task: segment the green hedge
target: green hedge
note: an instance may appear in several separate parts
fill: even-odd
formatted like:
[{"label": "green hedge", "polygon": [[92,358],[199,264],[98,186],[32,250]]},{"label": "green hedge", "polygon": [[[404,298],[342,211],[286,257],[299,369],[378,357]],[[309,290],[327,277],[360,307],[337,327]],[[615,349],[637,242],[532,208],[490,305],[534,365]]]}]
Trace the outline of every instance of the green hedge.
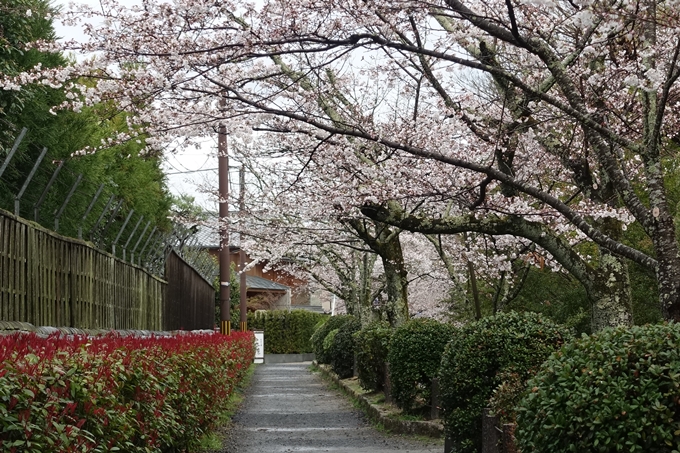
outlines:
[{"label": "green hedge", "polygon": [[394,331],[391,341],[388,359],[390,366],[390,378],[392,389],[392,395],[397,405],[407,411],[413,411],[430,404],[432,379],[436,376],[439,369],[442,354],[455,329],[452,325],[442,323],[432,319],[414,319],[403,324]]},{"label": "green hedge", "polygon": [[[481,448],[482,411],[488,404],[493,391],[506,379],[511,378],[524,386],[527,379],[549,355],[563,345],[566,340],[571,338],[571,331],[536,313],[523,313],[509,312],[486,318],[468,325],[456,331],[442,356],[440,375],[441,400],[446,433],[459,444],[457,451],[463,453],[480,452]],[[516,382],[512,387],[517,388]]]},{"label": "green hedge", "polygon": [[328,356],[332,358],[332,353],[331,349],[333,344],[334,339],[336,335],[339,331],[339,329],[334,329],[329,332],[326,336],[323,341],[323,347],[324,353],[328,354]]},{"label": "green hedge", "polygon": [[260,311],[248,314],[248,326],[250,330],[263,330],[265,334],[265,354],[282,354],[309,353],[313,351],[312,345],[310,340],[316,326],[321,320],[328,317],[322,314],[303,310],[278,310],[274,311]]},{"label": "green hedge", "polygon": [[352,317],[339,328],[332,341],[330,349],[330,360],[332,369],[338,376],[341,379],[352,377],[354,373],[354,359],[355,349],[354,334],[360,330],[361,324],[358,319]]},{"label": "green hedge", "polygon": [[671,323],[604,330],[589,337],[584,337],[566,345],[544,363],[537,374],[528,384],[529,391],[518,407],[517,439],[523,452],[636,452],[655,453],[680,451],[680,324]]},{"label": "green hedge", "polygon": [[348,315],[339,315],[330,317],[327,322],[317,327],[311,338],[312,351],[315,353],[316,361],[321,364],[331,364],[330,349],[324,349],[324,341],[327,335],[333,330],[339,329],[344,323],[353,318]]},{"label": "green hedge", "polygon": [[385,368],[384,364],[388,361],[389,346],[393,331],[388,322],[384,321],[374,321],[364,327],[354,335],[357,359],[358,377],[361,386],[365,389],[371,391],[379,391],[383,390]]}]

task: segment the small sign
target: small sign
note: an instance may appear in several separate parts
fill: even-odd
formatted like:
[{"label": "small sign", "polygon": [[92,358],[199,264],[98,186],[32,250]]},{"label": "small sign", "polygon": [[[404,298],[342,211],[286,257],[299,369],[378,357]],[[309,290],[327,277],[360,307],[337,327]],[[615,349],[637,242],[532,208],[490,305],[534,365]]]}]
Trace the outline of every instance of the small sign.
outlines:
[{"label": "small sign", "polygon": [[255,354],[254,363],[264,363],[264,331],[254,331],[256,349]]}]

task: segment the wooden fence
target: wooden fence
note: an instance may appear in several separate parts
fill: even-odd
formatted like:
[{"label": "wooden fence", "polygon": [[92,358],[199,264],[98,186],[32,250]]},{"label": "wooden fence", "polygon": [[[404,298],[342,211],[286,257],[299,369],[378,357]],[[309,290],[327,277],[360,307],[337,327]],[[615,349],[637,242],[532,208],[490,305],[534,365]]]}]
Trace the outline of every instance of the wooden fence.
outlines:
[{"label": "wooden fence", "polygon": [[189,330],[213,328],[215,321],[215,291],[211,284],[204,279],[201,275],[172,250],[166,258],[165,272],[168,282],[166,293],[164,310],[165,316],[165,330]]},{"label": "wooden fence", "polygon": [[[179,301],[179,305],[166,303],[167,282],[151,274],[142,268],[125,262],[82,241],[61,236],[38,225],[16,217],[0,209],[0,320],[27,322],[37,326],[73,327],[88,329],[121,329],[168,330],[168,321],[172,319],[176,311],[182,313],[182,304],[199,304],[195,301]],[[212,328],[214,313],[214,292],[203,305],[210,303],[210,322],[203,325],[194,324],[191,328]],[[192,294],[208,298],[202,291],[194,290]],[[171,309],[171,315],[166,314],[166,309]],[[203,280],[205,286],[213,287]]]}]

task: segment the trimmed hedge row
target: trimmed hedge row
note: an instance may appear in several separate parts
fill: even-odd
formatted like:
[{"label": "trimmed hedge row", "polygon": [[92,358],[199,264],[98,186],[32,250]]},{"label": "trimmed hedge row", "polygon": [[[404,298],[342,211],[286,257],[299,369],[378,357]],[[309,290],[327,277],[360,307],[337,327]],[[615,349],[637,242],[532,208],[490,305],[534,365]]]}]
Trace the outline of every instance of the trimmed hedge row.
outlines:
[{"label": "trimmed hedge row", "polygon": [[329,333],[340,328],[346,322],[354,318],[349,315],[340,315],[330,317],[325,323],[318,325],[311,338],[312,349],[315,355],[317,362],[321,364],[330,364],[332,359],[331,354],[331,348],[332,342],[324,342]]},{"label": "trimmed hedge row", "polygon": [[361,326],[359,319],[351,317],[339,329],[330,332],[336,332],[333,336],[330,346],[329,352],[331,359],[331,366],[340,379],[344,379],[353,376],[354,372],[354,359],[355,349],[354,334],[360,330]]},{"label": "trimmed hedge row", "polygon": [[680,451],[680,323],[663,324],[611,329],[569,343],[545,362],[538,373],[528,384],[529,391],[518,407],[518,420],[517,438],[522,452],[636,452],[655,453]]},{"label": "trimmed hedge row", "polygon": [[431,319],[418,319],[409,321],[394,330],[388,323],[381,321],[370,323],[362,329],[359,321],[350,315],[333,316],[324,324],[319,326],[312,337],[312,342],[317,362],[321,364],[331,364],[334,371],[341,379],[352,376],[354,372],[354,358],[356,353],[359,380],[361,385],[368,390],[375,391],[383,388],[386,361],[390,363],[390,378],[392,385],[392,394],[397,404],[408,411],[424,408],[429,405],[432,381],[438,370],[444,348],[452,334],[454,327]]},{"label": "trimmed hedge row", "polygon": [[382,391],[384,386],[385,365],[389,351],[390,340],[394,331],[386,321],[376,321],[367,325],[354,335],[358,369],[357,372],[360,385],[365,389],[371,391]]},{"label": "trimmed hedge row", "polygon": [[455,332],[441,360],[440,379],[442,407],[447,434],[459,444],[457,451],[467,453],[481,451],[482,410],[488,405],[493,392],[511,372],[519,377],[519,386],[524,387],[527,378],[532,375],[546,358],[572,337],[571,331],[536,313],[522,313],[510,312],[487,318],[468,324]]},{"label": "trimmed hedge row", "polygon": [[432,379],[437,376],[444,350],[455,330],[454,326],[431,319],[413,319],[400,326],[394,331],[391,341],[388,359],[390,366],[390,377],[392,388],[392,395],[398,406],[409,412],[430,404]]},{"label": "trimmed hedge row", "polygon": [[227,337],[215,334],[186,334],[173,337],[125,338],[113,334],[98,338],[51,336],[45,339],[32,334],[17,334],[0,338],[0,446],[3,451],[48,452],[93,452],[114,451],[137,452],[171,452],[189,450],[205,430],[213,427],[218,413],[248,369],[254,355],[253,334],[245,332]]},{"label": "trimmed hedge row", "polygon": [[255,330],[263,330],[265,334],[265,354],[285,354],[308,353],[313,352],[311,337],[318,323],[328,317],[327,315],[303,310],[278,310],[262,312],[248,313],[248,328]]},{"label": "trimmed hedge row", "polygon": [[[412,320],[393,330],[382,322],[371,323],[353,335],[361,385],[375,392],[382,384],[383,372],[380,367],[386,355],[389,360],[393,393],[403,408],[412,410],[428,402],[431,379],[439,369],[442,409],[447,434],[456,444],[456,451],[466,453],[481,452],[482,409],[489,406],[507,423],[516,420],[518,445],[521,452],[636,452],[671,453],[680,451],[680,323],[610,329],[573,341],[572,331],[538,314],[510,312],[489,317],[457,329],[431,320]],[[355,330],[358,323],[347,316],[316,329],[314,346],[325,343],[329,360],[350,370],[353,360],[347,352],[351,349],[347,333]],[[439,364],[435,359],[449,338]]]}]

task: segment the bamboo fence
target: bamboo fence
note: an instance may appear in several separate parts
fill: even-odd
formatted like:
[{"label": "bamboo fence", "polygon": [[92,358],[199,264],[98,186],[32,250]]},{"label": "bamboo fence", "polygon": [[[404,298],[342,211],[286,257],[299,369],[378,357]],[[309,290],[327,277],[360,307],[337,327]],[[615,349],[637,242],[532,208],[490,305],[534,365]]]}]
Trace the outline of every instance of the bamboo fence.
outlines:
[{"label": "bamboo fence", "polygon": [[212,328],[214,321],[214,294],[212,286],[179,257],[173,254],[172,267],[171,284],[153,275],[141,267],[124,261],[83,241],[62,236],[0,209],[0,320],[26,322],[39,326],[72,327],[87,329],[113,329],[158,330]]}]

